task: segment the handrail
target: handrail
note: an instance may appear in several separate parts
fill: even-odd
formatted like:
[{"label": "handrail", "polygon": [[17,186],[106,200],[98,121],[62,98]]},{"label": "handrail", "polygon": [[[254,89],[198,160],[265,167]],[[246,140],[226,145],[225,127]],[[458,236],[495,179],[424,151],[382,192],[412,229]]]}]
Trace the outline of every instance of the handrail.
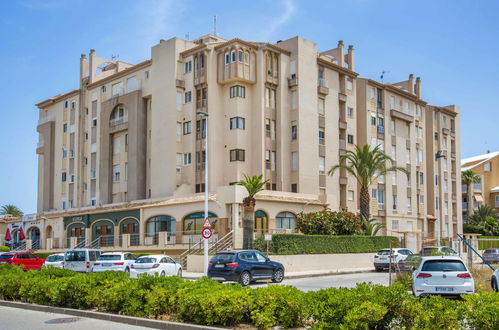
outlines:
[{"label": "handrail", "polygon": [[96,242],[100,242],[101,236],[99,236],[87,245],[85,247],[87,248],[100,247],[100,244],[99,244],[96,246],[94,246]]}]

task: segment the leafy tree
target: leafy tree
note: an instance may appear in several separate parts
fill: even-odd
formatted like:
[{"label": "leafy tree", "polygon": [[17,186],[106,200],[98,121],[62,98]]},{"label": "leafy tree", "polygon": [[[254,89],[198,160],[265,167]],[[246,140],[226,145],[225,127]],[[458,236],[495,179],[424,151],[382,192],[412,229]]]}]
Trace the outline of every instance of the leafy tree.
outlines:
[{"label": "leafy tree", "polygon": [[310,235],[349,235],[361,233],[362,229],[360,218],[353,213],[346,210],[336,212],[326,209],[322,211],[307,213],[300,213],[297,219],[297,227],[302,233]]},{"label": "leafy tree", "polygon": [[21,209],[14,205],[10,204],[6,204],[6,205],[1,206],[0,211],[0,215],[11,215],[15,217],[22,217],[24,213],[21,210]]},{"label": "leafy tree", "polygon": [[384,224],[377,222],[376,219],[372,219],[374,218],[369,219],[363,217],[361,220],[362,222],[363,233],[364,235],[373,236],[377,235],[378,231],[384,228]]},{"label": "leafy tree", "polygon": [[263,175],[256,175],[250,176],[243,173],[244,179],[236,183],[244,187],[245,187],[249,195],[243,199],[243,205],[244,209],[243,218],[243,249],[251,249],[253,246],[253,235],[255,224],[254,214],[255,210],[256,201],[254,197],[259,192],[263,190],[265,185],[269,180],[263,180]]},{"label": "leafy tree", "polygon": [[469,220],[471,212],[472,208],[472,184],[481,182],[480,181],[480,176],[478,175],[470,169],[470,170],[463,171],[461,174],[461,181],[467,185],[468,206],[467,211],[467,217]]},{"label": "leafy tree", "polygon": [[494,210],[491,206],[487,205],[482,205],[477,208],[469,218],[470,222],[474,224],[479,224],[484,221],[488,218],[490,217],[494,218]]},{"label": "leafy tree", "polygon": [[400,171],[410,175],[405,168],[394,166],[394,160],[377,147],[372,148],[367,144],[361,147],[355,146],[355,150],[349,150],[339,158],[339,164],[335,165],[328,171],[328,175],[333,175],[339,169],[344,169],[350,174],[355,177],[360,187],[360,213],[362,217],[370,219],[370,197],[369,188],[379,176],[383,176],[390,172]]}]

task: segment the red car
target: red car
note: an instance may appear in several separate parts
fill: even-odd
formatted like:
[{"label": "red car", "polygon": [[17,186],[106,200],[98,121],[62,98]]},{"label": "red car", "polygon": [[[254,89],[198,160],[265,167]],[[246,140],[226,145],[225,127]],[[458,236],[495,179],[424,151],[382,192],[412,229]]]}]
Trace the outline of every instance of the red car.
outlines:
[{"label": "red car", "polygon": [[39,258],[33,254],[29,253],[5,253],[0,255],[0,264],[7,263],[13,265],[23,265],[23,271],[32,270],[40,270],[46,259]]}]

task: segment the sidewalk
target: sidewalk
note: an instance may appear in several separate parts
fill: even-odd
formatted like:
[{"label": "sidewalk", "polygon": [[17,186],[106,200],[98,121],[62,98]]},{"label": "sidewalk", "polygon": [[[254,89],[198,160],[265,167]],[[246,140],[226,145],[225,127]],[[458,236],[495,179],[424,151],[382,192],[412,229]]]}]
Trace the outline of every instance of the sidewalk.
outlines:
[{"label": "sidewalk", "polygon": [[[319,270],[315,270],[296,272],[289,272],[285,273],[285,279],[291,279],[313,277],[326,276],[330,275],[351,274],[358,273],[375,272],[374,268],[370,267],[371,268],[353,268],[337,269]],[[201,278],[204,275],[201,273],[190,272],[184,271],[181,276],[186,279],[196,280]]]}]

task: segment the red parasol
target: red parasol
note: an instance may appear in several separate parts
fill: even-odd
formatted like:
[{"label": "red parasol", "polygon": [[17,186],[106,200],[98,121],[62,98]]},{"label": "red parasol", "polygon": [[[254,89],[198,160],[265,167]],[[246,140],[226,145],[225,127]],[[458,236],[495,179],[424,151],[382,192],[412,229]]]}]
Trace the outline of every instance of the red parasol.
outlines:
[{"label": "red parasol", "polygon": [[20,227],[19,240],[25,240],[26,238],[22,227]]},{"label": "red parasol", "polygon": [[13,238],[11,238],[10,230],[8,227],[4,238],[5,241],[9,241]]}]

